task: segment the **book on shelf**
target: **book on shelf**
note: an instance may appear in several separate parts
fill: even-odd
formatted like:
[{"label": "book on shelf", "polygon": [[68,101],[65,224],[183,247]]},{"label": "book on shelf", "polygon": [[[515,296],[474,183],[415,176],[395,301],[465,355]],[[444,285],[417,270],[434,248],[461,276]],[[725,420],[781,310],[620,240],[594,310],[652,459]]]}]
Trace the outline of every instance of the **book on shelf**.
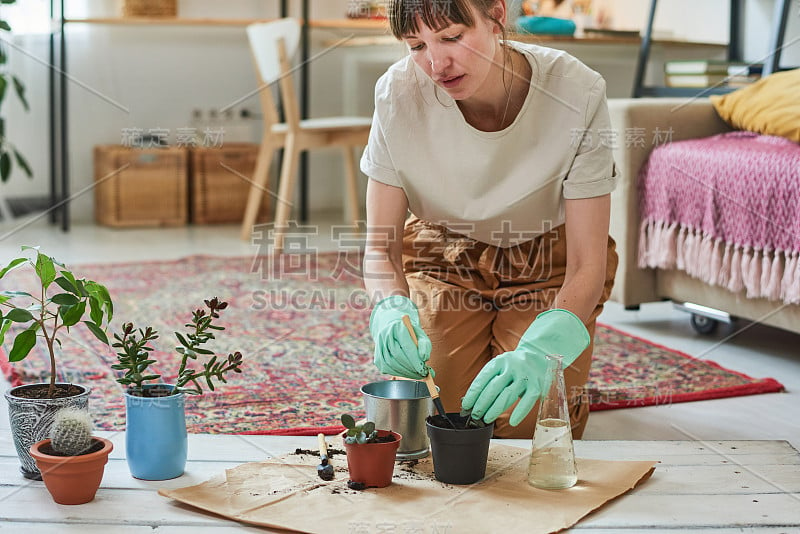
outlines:
[{"label": "book on shelf", "polygon": [[742,87],[753,83],[759,79],[761,75],[742,75],[730,76],[726,74],[693,74],[683,75],[669,74],[664,77],[667,87],[710,87],[720,85],[724,85],[732,87]]},{"label": "book on shelf", "polygon": [[715,74],[727,74],[728,68],[730,64],[728,61],[718,60],[707,60],[674,60],[665,62],[664,67],[665,74],[688,75]]},{"label": "book on shelf", "polygon": [[764,64],[756,63],[750,63],[739,61],[711,60],[674,60],[665,62],[664,67],[665,74],[670,75],[693,75],[708,74],[747,75],[760,74]]},{"label": "book on shelf", "polygon": [[726,84],[731,87],[743,87],[751,84],[757,81],[761,78],[760,74],[755,74],[751,75],[732,75],[727,78]]},{"label": "book on shelf", "polygon": [[757,63],[748,64],[744,63],[731,63],[728,68],[727,73],[730,76],[760,76],[763,71],[763,63]]},{"label": "book on shelf", "polygon": [[664,77],[667,87],[707,87],[714,86],[723,82],[728,78],[727,74],[687,74],[683,75],[669,74]]}]

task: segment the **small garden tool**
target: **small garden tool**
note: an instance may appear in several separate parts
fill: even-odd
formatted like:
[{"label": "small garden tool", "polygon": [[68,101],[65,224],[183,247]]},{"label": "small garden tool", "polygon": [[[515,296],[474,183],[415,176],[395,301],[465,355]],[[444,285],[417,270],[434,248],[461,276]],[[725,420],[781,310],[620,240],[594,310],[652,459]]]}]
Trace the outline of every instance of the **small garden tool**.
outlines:
[{"label": "small garden tool", "polygon": [[[427,387],[432,400],[439,414],[454,428],[457,426],[452,422],[448,416],[439,397],[439,393],[432,376],[430,372],[425,376],[424,381]],[[415,344],[417,343],[417,338],[409,316],[407,315],[403,315],[402,320]]]},{"label": "small garden tool", "polygon": [[317,474],[322,480],[329,481],[334,478],[334,470],[329,458],[324,434],[319,432],[318,439],[320,454],[320,463],[317,467]]}]

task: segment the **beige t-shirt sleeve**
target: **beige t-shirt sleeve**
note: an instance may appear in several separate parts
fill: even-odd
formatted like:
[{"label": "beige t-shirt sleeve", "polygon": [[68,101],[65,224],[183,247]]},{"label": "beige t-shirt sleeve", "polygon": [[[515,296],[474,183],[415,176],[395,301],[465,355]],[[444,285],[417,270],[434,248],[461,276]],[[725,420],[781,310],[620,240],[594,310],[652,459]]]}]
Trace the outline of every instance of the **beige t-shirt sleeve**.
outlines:
[{"label": "beige t-shirt sleeve", "polygon": [[370,178],[391,186],[402,187],[399,179],[388,147],[379,115],[381,107],[380,99],[386,97],[382,96],[387,89],[386,74],[378,82],[376,86],[375,109],[373,116],[368,143],[362,155],[360,162],[360,168],[363,173]]},{"label": "beige t-shirt sleeve", "polygon": [[604,195],[613,191],[616,185],[617,177],[616,167],[613,160],[612,147],[615,140],[615,133],[611,126],[606,97],[606,84],[604,79],[598,78],[591,91],[587,104],[585,126],[578,149],[563,185],[563,197],[569,199],[590,198]]}]

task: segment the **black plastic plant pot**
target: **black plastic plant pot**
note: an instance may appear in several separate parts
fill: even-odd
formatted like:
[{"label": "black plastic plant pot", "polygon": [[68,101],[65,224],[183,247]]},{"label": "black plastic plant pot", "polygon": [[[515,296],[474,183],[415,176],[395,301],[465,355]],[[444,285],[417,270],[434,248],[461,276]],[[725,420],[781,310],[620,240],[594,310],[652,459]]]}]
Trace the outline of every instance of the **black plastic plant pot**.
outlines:
[{"label": "black plastic plant pot", "polygon": [[428,417],[425,422],[431,446],[435,478],[440,481],[448,484],[465,485],[476,483],[485,477],[490,441],[493,434],[494,423],[478,428],[463,428],[467,419],[456,413],[446,414],[457,427],[456,430],[439,415]]}]

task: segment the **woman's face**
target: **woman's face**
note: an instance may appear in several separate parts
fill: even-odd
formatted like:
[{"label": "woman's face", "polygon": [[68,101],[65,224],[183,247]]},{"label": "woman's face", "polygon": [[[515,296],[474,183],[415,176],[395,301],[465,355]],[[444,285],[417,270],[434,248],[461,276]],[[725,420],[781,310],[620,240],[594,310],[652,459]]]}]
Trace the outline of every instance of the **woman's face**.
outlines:
[{"label": "woman's face", "polygon": [[[436,84],[442,88],[455,100],[464,100],[481,93],[494,67],[502,67],[502,55],[497,36],[502,32],[497,25],[483,16],[472,7],[473,16],[476,23],[474,27],[468,27],[462,24],[452,24],[438,31],[429,28],[419,21],[419,30],[416,34],[404,36],[403,40],[408,47],[413,60]],[[498,2],[496,6],[500,21],[504,19],[503,2]]]}]

